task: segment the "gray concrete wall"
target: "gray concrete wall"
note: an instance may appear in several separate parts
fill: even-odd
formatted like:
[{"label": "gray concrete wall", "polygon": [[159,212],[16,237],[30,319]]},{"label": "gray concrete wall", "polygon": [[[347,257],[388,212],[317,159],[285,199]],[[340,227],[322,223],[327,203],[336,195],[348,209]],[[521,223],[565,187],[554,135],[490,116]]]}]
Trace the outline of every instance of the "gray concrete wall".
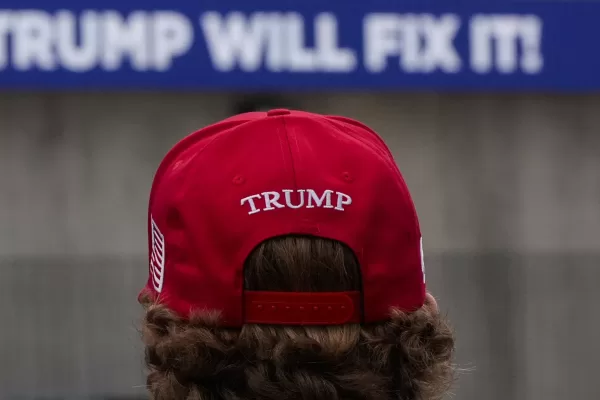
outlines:
[{"label": "gray concrete wall", "polygon": [[[429,286],[454,322],[459,339],[458,363],[467,370],[459,376],[454,398],[466,400],[490,399],[569,400],[600,398],[600,384],[594,371],[600,354],[600,313],[596,301],[600,270],[600,96],[576,97],[406,94],[366,95],[299,95],[289,100],[300,109],[353,116],[374,127],[389,143],[413,193],[424,231]],[[160,94],[0,94],[0,354],[0,398],[143,393],[141,352],[135,327],[140,311],[134,299],[145,278],[145,217],[148,191],[156,165],[171,145],[188,132],[229,115],[234,97],[226,95]]]}]

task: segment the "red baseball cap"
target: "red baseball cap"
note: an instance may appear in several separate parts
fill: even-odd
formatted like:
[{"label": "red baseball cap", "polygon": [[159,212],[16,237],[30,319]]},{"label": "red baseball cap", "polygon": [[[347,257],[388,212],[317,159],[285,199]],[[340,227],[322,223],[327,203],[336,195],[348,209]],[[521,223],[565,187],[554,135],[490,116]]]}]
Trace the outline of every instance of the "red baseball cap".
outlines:
[{"label": "red baseball cap", "polygon": [[[348,323],[369,323],[388,319],[391,306],[409,312],[424,305],[425,289],[421,234],[415,208],[406,184],[388,148],[376,133],[361,123],[348,118],[281,109],[240,114],[199,130],[180,141],[164,158],[155,176],[150,196],[148,220],[150,265],[149,279],[142,293],[147,293],[184,318],[194,311],[220,310],[223,326],[239,327],[247,323],[297,325],[332,325]],[[244,262],[254,248],[267,239],[291,234],[316,236],[341,241],[353,250],[361,266],[362,291],[353,292],[304,293],[244,291]]]}]

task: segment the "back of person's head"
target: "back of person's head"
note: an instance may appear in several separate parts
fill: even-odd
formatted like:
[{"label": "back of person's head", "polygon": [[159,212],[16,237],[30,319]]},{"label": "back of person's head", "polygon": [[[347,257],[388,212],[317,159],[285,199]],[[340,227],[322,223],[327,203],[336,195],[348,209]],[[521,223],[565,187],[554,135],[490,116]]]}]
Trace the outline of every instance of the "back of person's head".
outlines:
[{"label": "back of person's head", "polygon": [[[432,296],[425,293],[421,236],[410,196],[388,150],[373,132],[352,120],[282,110],[280,114],[253,113],[235,117],[192,134],[173,149],[159,167],[151,195],[149,219],[150,277],[139,298],[146,308],[143,326],[149,393],[154,400],[297,400],[370,399],[426,400],[441,398],[452,383],[454,339]],[[315,120],[344,141],[337,129],[359,140],[340,150],[340,159],[322,168],[322,175],[312,179],[315,159],[307,156],[303,144],[317,148],[321,139],[311,138],[311,124]],[[364,164],[359,167],[343,163],[348,152],[355,156],[361,153],[352,150],[369,137],[361,162],[385,164],[391,179],[375,176],[382,171]],[[223,154],[216,141],[234,151],[216,167],[227,171],[207,170],[198,183],[198,173],[213,161],[210,153]],[[269,163],[283,164],[284,173],[297,187],[282,187]],[[330,181],[331,190],[319,187],[318,181],[333,170],[343,184]],[[256,147],[242,145],[252,131],[263,152],[256,154]],[[276,152],[269,152],[268,140],[261,140],[261,133],[273,134]],[[251,172],[248,163],[265,163]],[[264,160],[283,154],[284,160]],[[284,125],[285,132],[273,133]],[[219,188],[219,176],[225,181]],[[386,193],[389,199],[377,198]],[[255,180],[253,172],[262,176]]]}]

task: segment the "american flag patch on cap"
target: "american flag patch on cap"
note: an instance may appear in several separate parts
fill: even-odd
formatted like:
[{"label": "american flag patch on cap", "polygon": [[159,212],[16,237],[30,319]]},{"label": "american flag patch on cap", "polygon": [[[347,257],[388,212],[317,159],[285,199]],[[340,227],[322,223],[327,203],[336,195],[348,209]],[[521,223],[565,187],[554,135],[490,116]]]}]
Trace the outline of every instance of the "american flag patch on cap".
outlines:
[{"label": "american flag patch on cap", "polygon": [[152,217],[151,218],[151,242],[152,248],[150,258],[150,277],[155,290],[160,293],[162,289],[164,277],[165,253],[165,244],[163,235]]}]

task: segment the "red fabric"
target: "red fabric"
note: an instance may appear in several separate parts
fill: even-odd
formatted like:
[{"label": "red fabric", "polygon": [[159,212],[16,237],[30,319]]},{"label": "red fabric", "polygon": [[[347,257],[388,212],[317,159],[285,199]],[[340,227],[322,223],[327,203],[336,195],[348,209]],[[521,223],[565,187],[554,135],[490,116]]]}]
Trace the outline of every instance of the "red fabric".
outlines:
[{"label": "red fabric", "polygon": [[[250,252],[265,239],[288,234],[308,234],[341,241],[354,251],[361,265],[363,288],[361,322],[374,322],[386,319],[392,306],[411,312],[424,304],[425,287],[421,255],[421,234],[415,208],[406,185],[388,148],[372,130],[358,122],[347,118],[283,110],[238,115],[193,133],[180,142],[168,153],[156,173],[150,197],[148,221],[151,268],[146,290],[183,317],[195,310],[212,309],[221,311],[224,325],[237,328],[246,322],[243,288],[243,264]],[[281,324],[304,324],[303,320],[291,320],[282,314]]]},{"label": "red fabric", "polygon": [[290,324],[313,325],[329,325],[334,324],[361,323],[361,292],[327,292],[315,293],[247,291],[244,294],[245,311],[244,318],[245,323],[260,324]]}]

